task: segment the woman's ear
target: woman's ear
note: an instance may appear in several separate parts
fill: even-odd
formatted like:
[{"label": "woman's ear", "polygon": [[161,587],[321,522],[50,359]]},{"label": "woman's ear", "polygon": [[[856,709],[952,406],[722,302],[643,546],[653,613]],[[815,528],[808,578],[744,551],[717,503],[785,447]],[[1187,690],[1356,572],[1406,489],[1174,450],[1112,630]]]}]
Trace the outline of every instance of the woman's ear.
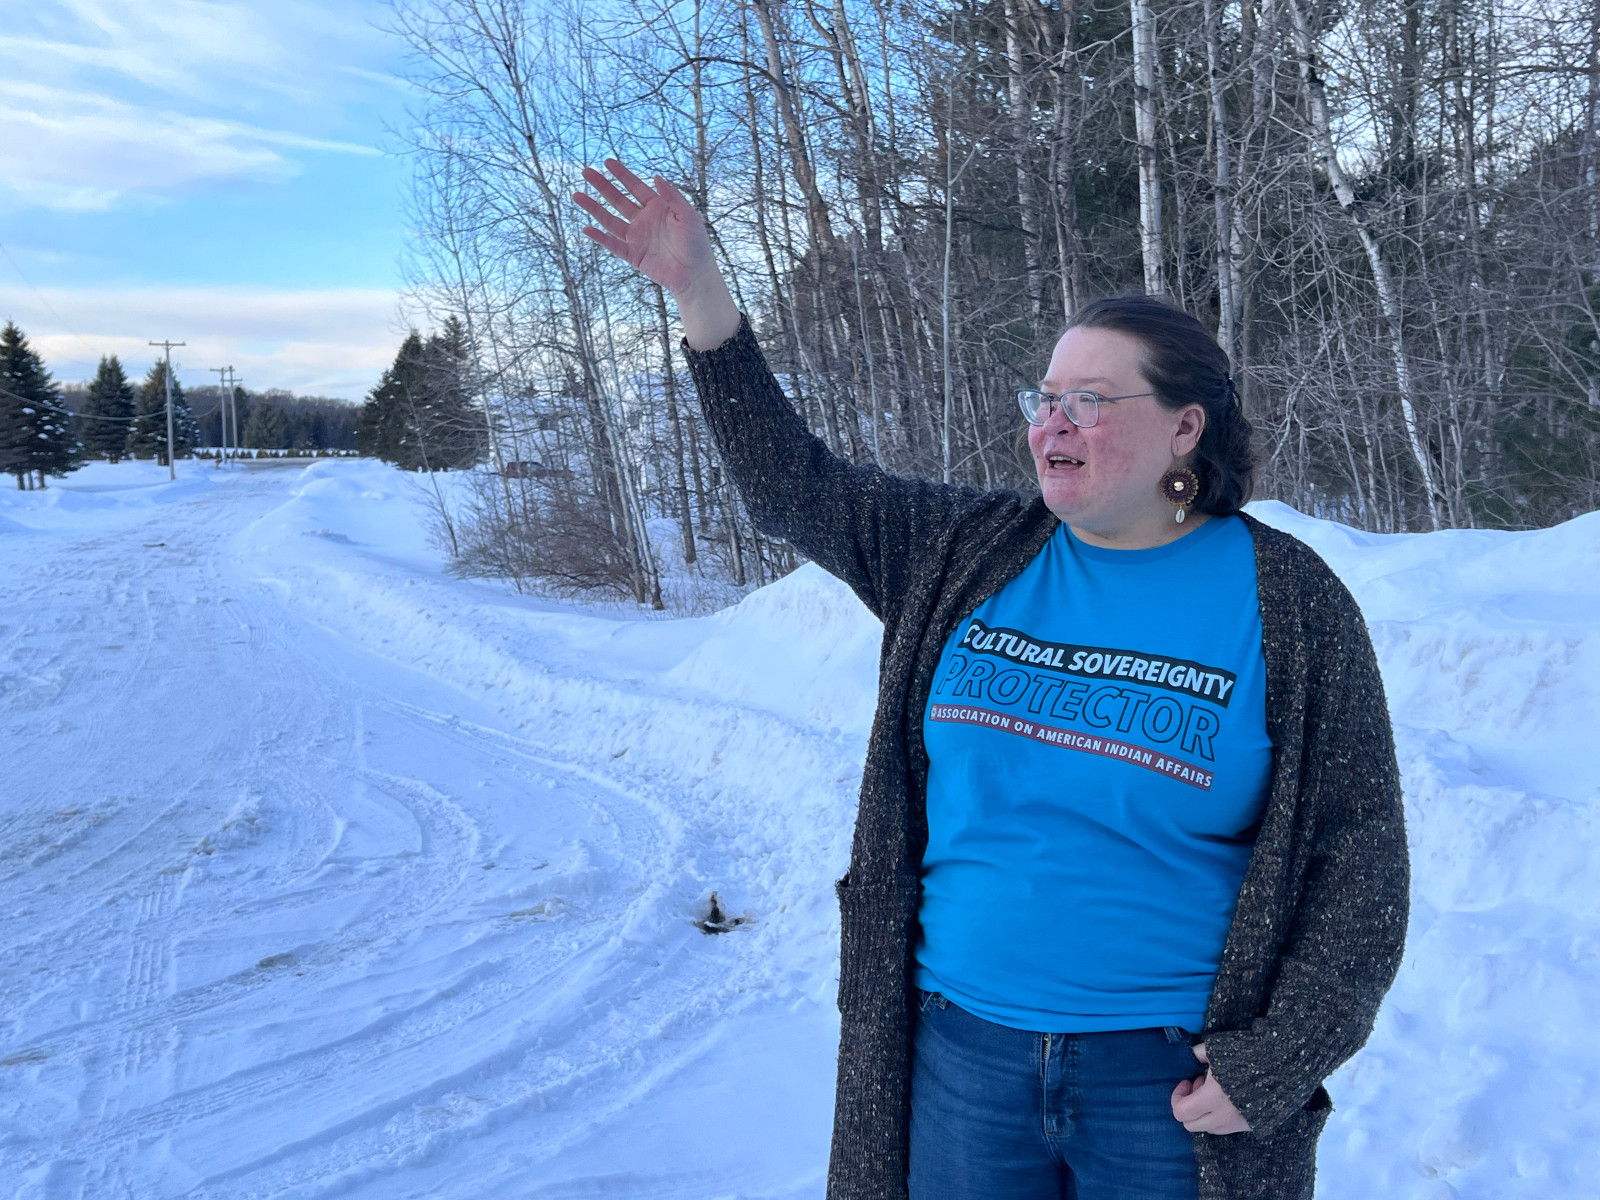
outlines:
[{"label": "woman's ear", "polygon": [[1184,407],[1177,415],[1178,419],[1173,438],[1173,457],[1178,458],[1185,458],[1195,450],[1203,432],[1206,422],[1206,415],[1202,406],[1195,404]]}]

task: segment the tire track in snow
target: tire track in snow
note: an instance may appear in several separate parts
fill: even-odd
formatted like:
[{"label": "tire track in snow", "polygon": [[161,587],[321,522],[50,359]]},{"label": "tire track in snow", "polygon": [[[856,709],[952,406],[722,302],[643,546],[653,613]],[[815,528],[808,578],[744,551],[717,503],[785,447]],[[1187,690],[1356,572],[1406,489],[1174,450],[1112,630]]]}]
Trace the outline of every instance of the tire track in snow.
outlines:
[{"label": "tire track in snow", "polygon": [[[618,834],[616,859],[636,863],[636,880],[613,880],[607,891],[634,897],[617,909],[603,902],[569,913],[568,931],[552,943],[530,937],[500,955],[492,972],[432,1004],[412,1029],[385,1031],[362,1049],[377,1065],[349,1081],[349,1090],[359,1096],[359,1114],[333,1129],[307,1131],[293,1143],[210,1175],[197,1195],[281,1195],[288,1186],[310,1188],[312,1194],[352,1170],[363,1171],[389,1156],[398,1142],[415,1154],[523,1109],[554,1089],[576,1086],[605,1055],[599,1052],[608,1042],[614,1050],[621,1029],[632,1025],[636,1037],[648,1036],[663,1014],[630,1013],[627,1021],[595,1022],[594,1003],[573,1005],[573,998],[633,989],[659,1001],[660,988],[638,986],[663,967],[657,962],[641,974],[633,947],[617,933],[648,919],[661,899],[662,887],[641,882],[664,869],[675,852],[677,838],[659,836],[670,823],[660,808],[592,773],[533,752],[515,738],[449,716],[391,702],[385,707],[430,726],[477,756],[511,760],[526,767],[529,781],[565,776]],[[423,1050],[445,1069],[418,1070],[403,1055]],[[237,1143],[252,1148],[272,1144],[253,1129]],[[561,1047],[558,1055],[539,1054],[541,1047]],[[666,1011],[680,1015],[683,1007],[672,1001]],[[259,1121],[270,1125],[272,1114],[263,1110]],[[230,1130],[239,1124],[237,1111],[229,1119]]]},{"label": "tire track in snow", "polygon": [[[385,1180],[391,1173],[433,1158],[463,1141],[517,1120],[519,1150],[536,1162],[587,1136],[595,1124],[631,1106],[699,1053],[703,1032],[741,1010],[764,966],[760,947],[746,943],[747,935],[709,940],[693,929],[683,897],[701,887],[694,858],[705,853],[711,830],[686,823],[682,813],[696,809],[676,769],[660,771],[662,787],[651,780],[662,762],[630,754],[631,770],[621,777],[611,745],[589,739],[588,755],[532,749],[524,739],[416,709],[416,715],[479,747],[481,755],[513,755],[539,769],[570,771],[634,804],[641,802],[672,836],[674,861],[627,912],[615,917],[607,953],[565,963],[562,995],[539,1006],[539,1023],[510,1067],[475,1063],[431,1081],[414,1100],[373,1111],[364,1125],[339,1132],[338,1141],[307,1139],[240,1169],[209,1178],[199,1196],[342,1195],[352,1179]],[[577,685],[594,711],[605,711],[633,729],[658,721],[667,740],[693,738],[714,764],[733,741],[796,742],[836,774],[838,746],[771,716],[697,697],[654,697],[630,688],[614,689],[584,679]],[[452,1187],[472,1195],[475,1164],[470,1159],[451,1175]],[[728,814],[715,808],[703,818],[714,825]],[[582,1115],[559,1117],[578,1100]],[[559,691],[563,681],[541,676],[541,682]]]},{"label": "tire track in snow", "polygon": [[[362,1110],[383,1087],[384,1074],[428,1077],[404,1056],[417,1050],[449,1063],[471,1062],[501,1054],[499,1014],[508,1004],[545,991],[550,979],[579,973],[584,958],[610,937],[611,913],[590,912],[582,940],[555,945],[529,944],[522,952],[356,1034],[331,1048],[320,1046],[240,1072],[216,1084],[179,1093],[157,1103],[121,1110],[107,1103],[72,1138],[74,1156],[95,1165],[125,1160],[139,1144],[205,1129],[209,1159],[226,1161],[230,1148],[253,1154],[283,1122],[282,1104],[316,1099],[313,1108]],[[22,1047],[24,1053],[49,1057],[102,1058],[125,1066],[104,1071],[104,1091],[115,1092],[131,1073],[125,1063],[139,1058],[139,1049],[183,1026],[272,1006],[270,979],[255,971],[182,992],[167,1001],[150,1003],[150,957],[137,949],[131,957],[121,1025],[102,1025],[84,1035]],[[302,987],[316,987],[318,974],[355,975],[444,902],[461,875],[471,840],[471,826],[447,818],[453,807],[427,784],[368,769],[363,778],[415,811],[427,835],[423,860],[449,864],[428,888],[415,875],[394,891],[410,900],[403,912],[388,908],[381,915],[387,938],[365,929],[345,930],[343,938],[297,957],[294,966]],[[618,861],[651,862],[650,846],[666,846],[653,820],[631,810],[627,797],[615,791],[597,805],[620,834]],[[95,1168],[84,1179],[86,1196],[120,1187],[120,1174]],[[384,703],[381,707],[415,721],[422,711]],[[514,747],[507,738],[483,748],[504,757]],[[154,917],[161,906],[142,898],[140,916]],[[328,898],[326,884],[306,891],[324,904]],[[556,765],[527,755],[527,761],[546,773]],[[447,730],[449,721],[430,721],[433,730]],[[516,1019],[527,1025],[536,1004]],[[35,1165],[28,1155],[17,1160],[20,1167]],[[471,734],[457,734],[456,741],[471,742]],[[441,1030],[451,1045],[440,1046]]]},{"label": "tire track in snow", "polygon": [[[402,867],[392,903],[340,929],[337,937],[295,954],[289,976],[261,964],[166,997],[160,988],[172,931],[165,919],[173,909],[182,874],[170,868],[157,885],[139,897],[128,957],[114,1012],[84,1029],[16,1047],[10,1053],[35,1059],[76,1060],[97,1063],[81,1108],[85,1116],[71,1138],[75,1152],[95,1163],[122,1159],[138,1142],[172,1133],[197,1120],[302,1086],[306,1076],[297,1060],[277,1063],[278,1072],[246,1071],[220,1085],[153,1104],[131,1104],[124,1098],[130,1082],[161,1057],[155,1050],[186,1026],[276,1008],[272,993],[317,988],[321,977],[358,975],[364,964],[379,956],[448,900],[475,846],[475,830],[444,797],[423,785],[373,774],[372,778],[408,807],[425,831],[426,849],[415,863]],[[367,1059],[390,1049],[377,1043],[364,1054],[345,1051],[317,1063],[318,1075],[367,1070]],[[325,882],[308,891],[321,907],[362,890],[358,878],[342,886]],[[289,771],[278,770],[274,795],[307,798],[315,793]],[[295,874],[315,869],[308,861]],[[89,1182],[110,1182],[91,1175]]]},{"label": "tire track in snow", "polygon": [[[373,653],[326,637],[311,650],[304,615],[287,588],[241,589],[226,550],[228,531],[282,498],[282,481],[244,481],[227,506],[174,505],[154,515],[137,539],[219,547],[203,555],[129,556],[117,540],[65,570],[84,582],[116,575],[127,599],[116,612],[118,639],[155,659],[185,644],[187,680],[130,657],[75,679],[100,738],[120,705],[180,697],[203,746],[159,765],[177,746],[155,740],[91,844],[65,848],[49,867],[50,899],[78,958],[93,959],[135,929],[120,975],[72,982],[100,1006],[9,1039],[0,1085],[22,1084],[21,1134],[0,1141],[0,1173],[37,1182],[36,1197],[330,1195],[386,1176],[512,1124],[537,1161],[653,1088],[701,1050],[702,1031],[743,1004],[763,935],[708,939],[691,926],[693,898],[723,871],[716,826],[729,810],[687,799],[680,770],[660,770],[642,743],[622,762],[609,732],[586,738],[575,728],[544,747],[452,715],[449,684],[374,693],[367,675]],[[569,860],[506,890],[477,858],[507,843],[506,817],[459,787],[492,763],[502,791],[574,812]],[[682,710],[662,736],[723,744],[739,735],[736,705],[693,727],[689,707],[582,680],[559,707],[599,703],[624,724]],[[375,809],[405,814],[418,842],[408,854],[340,848],[352,829],[373,838]],[[277,942],[228,967],[232,930],[284,931]],[[77,790],[103,789],[111,763],[77,766]],[[407,743],[450,766],[419,770],[395,759]],[[52,942],[40,931],[13,953],[44,962]],[[185,800],[152,814],[145,799],[164,790]],[[50,1092],[72,1097],[77,1116],[50,1109]],[[83,616],[95,597],[79,585],[71,602]],[[235,694],[237,712],[211,699]],[[164,899],[151,879],[176,885]]]}]

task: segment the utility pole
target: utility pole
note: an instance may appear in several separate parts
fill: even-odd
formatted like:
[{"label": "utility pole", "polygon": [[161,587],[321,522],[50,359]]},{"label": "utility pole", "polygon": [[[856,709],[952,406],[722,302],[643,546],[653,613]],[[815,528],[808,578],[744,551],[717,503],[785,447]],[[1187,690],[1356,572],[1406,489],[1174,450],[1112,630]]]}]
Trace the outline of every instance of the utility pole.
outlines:
[{"label": "utility pole", "polygon": [[[221,435],[217,465],[218,469],[228,448],[228,428],[230,409],[232,413],[233,447],[237,451],[240,441],[236,407],[234,399],[237,381],[234,375],[234,368],[230,365],[222,368],[208,368],[219,375],[219,412]],[[226,393],[221,392],[225,387]]]},{"label": "utility pole", "polygon": [[231,370],[231,367],[209,368],[208,370],[219,375],[218,409],[219,421],[219,445],[214,468],[219,470],[226,451],[228,438],[227,433],[228,414],[227,405],[223,390],[226,385],[226,376]]},{"label": "utility pole", "polygon": [[228,373],[228,403],[232,421],[234,458],[238,458],[241,445],[241,439],[236,400],[236,392],[238,381],[233,368],[230,364],[226,369]]},{"label": "utility pole", "polygon": [[169,480],[175,480],[174,425],[172,402],[170,349],[175,346],[185,346],[186,342],[173,342],[169,340],[152,341],[147,344],[164,347],[165,363],[164,377],[166,410],[166,455],[169,467]]}]

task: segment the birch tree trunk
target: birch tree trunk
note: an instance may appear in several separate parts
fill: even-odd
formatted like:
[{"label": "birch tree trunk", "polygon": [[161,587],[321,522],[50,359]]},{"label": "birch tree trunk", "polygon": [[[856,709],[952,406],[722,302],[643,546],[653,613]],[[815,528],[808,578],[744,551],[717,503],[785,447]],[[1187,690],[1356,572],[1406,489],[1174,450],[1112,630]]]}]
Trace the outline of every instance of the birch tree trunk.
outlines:
[{"label": "birch tree trunk", "polygon": [[671,331],[664,291],[658,286],[653,285],[660,324],[663,358],[663,399],[668,411],[673,438],[675,477],[675,495],[682,539],[685,565],[693,565],[697,558],[693,522],[689,500],[684,439],[678,404],[676,374],[673,360]]},{"label": "birch tree trunk", "polygon": [[810,235],[819,251],[827,253],[834,251],[836,240],[828,207],[819,188],[795,98],[785,67],[772,9],[775,0],[747,0],[755,14],[763,36],[769,80],[773,88],[795,179],[804,197]]},{"label": "birch tree trunk", "polygon": [[1408,445],[1423,481],[1432,528],[1442,528],[1432,457],[1424,445],[1415,410],[1413,375],[1404,339],[1403,315],[1399,296],[1378,240],[1339,161],[1333,136],[1324,84],[1315,61],[1315,43],[1302,0],[1287,0],[1292,23],[1298,67],[1305,90],[1314,149],[1340,206],[1353,225],[1367,257],[1387,328]]},{"label": "birch tree trunk", "polygon": [[1232,224],[1234,198],[1232,193],[1231,164],[1232,151],[1228,135],[1227,93],[1222,68],[1221,22],[1218,0],[1204,0],[1204,17],[1210,101],[1216,232],[1216,268],[1219,298],[1219,341],[1230,362],[1238,363],[1237,326],[1237,302],[1238,288],[1237,267],[1233,255],[1234,246]]},{"label": "birch tree trunk", "polygon": [[1051,201],[1055,229],[1063,316],[1068,318],[1086,299],[1083,245],[1078,225],[1076,165],[1079,105],[1076,91],[1081,85],[1076,52],[1076,0],[1061,0],[1061,44],[1052,66],[1053,100],[1055,111],[1055,126],[1051,139],[1049,166]]},{"label": "birch tree trunk", "polygon": [[1149,0],[1131,0],[1135,119],[1139,173],[1139,228],[1145,292],[1150,295],[1163,295],[1167,292],[1162,263],[1162,196],[1159,149],[1157,144],[1156,71],[1157,41],[1154,14]]}]

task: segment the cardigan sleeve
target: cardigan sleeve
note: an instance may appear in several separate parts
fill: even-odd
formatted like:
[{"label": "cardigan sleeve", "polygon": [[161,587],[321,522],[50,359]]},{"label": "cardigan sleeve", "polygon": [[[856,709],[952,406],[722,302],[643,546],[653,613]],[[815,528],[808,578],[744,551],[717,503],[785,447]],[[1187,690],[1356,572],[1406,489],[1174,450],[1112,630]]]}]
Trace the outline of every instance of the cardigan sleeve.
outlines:
[{"label": "cardigan sleeve", "polygon": [[969,488],[889,475],[874,466],[854,465],[833,454],[809,429],[784,396],[744,318],[737,333],[719,347],[705,352],[684,347],[710,431],[757,529],[786,542],[848,584],[879,619],[897,607],[919,553],[934,548],[962,515],[980,502],[982,494]]},{"label": "cardigan sleeve", "polygon": [[1409,909],[1409,866],[1399,774],[1382,682],[1368,632],[1354,599],[1329,572],[1330,595],[1318,599],[1317,607],[1339,613],[1330,670],[1306,682],[1310,695],[1332,688],[1307,714],[1309,747],[1303,770],[1312,795],[1302,796],[1310,845],[1298,898],[1294,903],[1264,1015],[1246,1029],[1214,1031],[1205,1040],[1215,1079],[1262,1138],[1309,1103],[1323,1080],[1363,1046],[1402,958]]}]

